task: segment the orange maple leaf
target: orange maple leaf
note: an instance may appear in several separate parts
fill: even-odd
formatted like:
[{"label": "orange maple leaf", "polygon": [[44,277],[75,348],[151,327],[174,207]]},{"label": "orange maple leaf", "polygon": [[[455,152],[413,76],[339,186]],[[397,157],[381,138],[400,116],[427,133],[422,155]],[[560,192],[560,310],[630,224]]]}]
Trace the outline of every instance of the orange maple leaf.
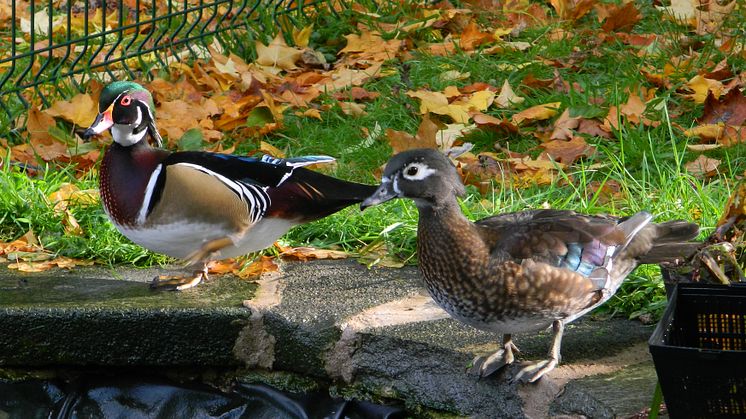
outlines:
[{"label": "orange maple leaf", "polygon": [[587,144],[584,138],[579,136],[575,136],[569,141],[555,140],[539,145],[544,148],[547,155],[553,159],[567,165],[571,164],[581,157],[587,157],[593,155],[595,152],[595,147]]},{"label": "orange maple leaf", "polygon": [[425,114],[418,129],[418,133],[414,136],[408,133],[391,129],[386,129],[385,134],[395,154],[396,153],[415,148],[439,148],[436,139],[436,134],[439,128],[437,124],[431,120],[428,114]]},{"label": "orange maple leaf", "polygon": [[511,119],[512,122],[517,125],[521,125],[525,122],[528,122],[548,119],[554,116],[561,106],[561,102],[554,102],[550,103],[538,105],[526,109],[513,115]]},{"label": "orange maple leaf", "polygon": [[469,51],[473,50],[479,46],[491,42],[495,42],[497,38],[490,32],[482,32],[479,28],[476,22],[473,19],[464,29],[459,39],[459,47],[465,51]]}]

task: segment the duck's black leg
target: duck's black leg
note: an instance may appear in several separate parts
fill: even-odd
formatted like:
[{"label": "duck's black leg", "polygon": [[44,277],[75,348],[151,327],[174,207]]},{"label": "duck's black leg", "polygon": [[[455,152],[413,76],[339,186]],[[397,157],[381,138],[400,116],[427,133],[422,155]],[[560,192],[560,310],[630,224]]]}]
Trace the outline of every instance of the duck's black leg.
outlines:
[{"label": "duck's black leg", "polygon": [[512,334],[503,334],[503,347],[491,355],[486,357],[485,356],[477,357],[473,362],[470,372],[481,377],[485,377],[490,375],[497,371],[506,365],[511,364],[515,360],[513,352],[521,353],[512,341]]},{"label": "duck's black leg", "polygon": [[558,365],[560,358],[560,350],[564,327],[564,323],[560,320],[554,320],[552,327],[553,330],[552,341],[549,352],[549,359],[530,364],[522,368],[513,379],[513,381],[519,381],[523,383],[531,383],[535,382]]}]

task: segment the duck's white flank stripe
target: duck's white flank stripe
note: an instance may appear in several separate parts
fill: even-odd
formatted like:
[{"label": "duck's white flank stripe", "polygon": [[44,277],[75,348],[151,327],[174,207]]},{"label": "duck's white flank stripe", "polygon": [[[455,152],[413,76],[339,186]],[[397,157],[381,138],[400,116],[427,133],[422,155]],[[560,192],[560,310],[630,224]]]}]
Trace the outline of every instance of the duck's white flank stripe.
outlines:
[{"label": "duck's white flank stripe", "polygon": [[140,225],[144,223],[146,219],[148,210],[153,193],[154,188],[157,180],[162,169],[162,164],[159,164],[154,170],[150,178],[146,187],[145,193],[142,205],[138,213],[136,223]]},{"label": "duck's white flank stripe", "polygon": [[222,182],[228,187],[232,189],[248,207],[252,223],[256,222],[262,217],[269,206],[270,202],[269,197],[266,192],[267,187],[261,187],[233,180],[199,165],[190,163],[176,163],[179,165],[187,166],[213,176]]}]

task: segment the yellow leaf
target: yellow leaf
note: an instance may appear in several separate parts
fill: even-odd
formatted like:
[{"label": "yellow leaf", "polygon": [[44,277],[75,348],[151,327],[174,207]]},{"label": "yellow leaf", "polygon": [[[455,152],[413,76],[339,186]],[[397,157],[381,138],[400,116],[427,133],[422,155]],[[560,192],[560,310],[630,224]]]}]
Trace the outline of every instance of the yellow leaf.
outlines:
[{"label": "yellow leaf", "polygon": [[434,135],[439,149],[446,152],[452,148],[456,140],[460,138],[467,133],[477,128],[476,125],[472,124],[468,125],[460,124],[447,124],[445,129],[441,129]]},{"label": "yellow leaf", "polygon": [[65,182],[61,184],[58,190],[49,194],[47,198],[54,206],[55,212],[60,212],[65,210],[67,206],[67,201],[70,196],[75,192],[79,191],[79,188],[74,184]]},{"label": "yellow leaf", "polygon": [[420,113],[425,114],[431,112],[436,114],[449,116],[457,123],[468,123],[469,117],[467,112],[468,107],[464,105],[453,104],[449,104],[448,99],[443,93],[426,91],[411,91],[407,92],[408,96],[420,99]]},{"label": "yellow leaf", "polygon": [[344,113],[356,117],[367,115],[364,104],[360,104],[353,102],[339,102],[339,105],[343,112]]},{"label": "yellow leaf", "polygon": [[[439,75],[439,79],[444,82],[468,79],[471,75],[469,72],[463,73],[457,70],[449,70]],[[453,86],[448,86],[451,87]]]},{"label": "yellow leaf", "polygon": [[274,262],[274,258],[269,256],[261,256],[249,263],[237,261],[236,259],[226,259],[218,261],[210,261],[207,265],[209,274],[232,274],[244,279],[252,277],[256,277],[266,273],[277,272],[280,267]]},{"label": "yellow leaf", "polygon": [[704,139],[712,140],[716,140],[722,137],[724,130],[724,125],[721,123],[717,124],[706,124],[700,125],[684,131],[684,135],[688,137],[696,137]]},{"label": "yellow leaf", "polygon": [[60,117],[80,127],[86,127],[92,123],[97,114],[97,105],[93,100],[90,95],[86,93],[75,95],[70,101],[57,101],[48,109],[44,112],[53,117]]},{"label": "yellow leaf", "polygon": [[323,120],[321,116],[320,112],[318,109],[310,108],[301,113],[302,116],[308,117],[315,118],[319,120]]},{"label": "yellow leaf", "polygon": [[343,251],[323,249],[319,249],[311,247],[297,247],[295,248],[287,248],[282,252],[281,257],[285,259],[289,259],[303,261],[314,259],[344,259],[350,256],[347,253]]},{"label": "yellow leaf", "polygon": [[722,145],[720,144],[687,144],[687,149],[691,151],[700,152],[702,152],[714,150],[722,147]]},{"label": "yellow leaf", "polygon": [[255,106],[258,107],[265,107],[269,110],[272,115],[274,122],[281,122],[284,118],[283,112],[287,109],[287,105],[278,104],[273,98],[270,94],[263,90],[261,90],[261,94],[264,100]]},{"label": "yellow leaf", "polygon": [[299,30],[298,28],[294,28],[292,33],[292,37],[296,47],[301,48],[305,48],[308,46],[310,38],[313,28],[313,23]]},{"label": "yellow leaf", "polygon": [[351,52],[363,52],[378,49],[385,42],[378,32],[372,32],[364,31],[360,35],[354,34],[344,35],[347,40],[347,45],[338,53],[341,54]]},{"label": "yellow leaf", "polygon": [[472,110],[484,111],[491,106],[495,98],[495,93],[491,91],[487,90],[482,90],[474,93],[467,103],[469,109]]},{"label": "yellow leaf", "polygon": [[513,32],[514,28],[498,28],[494,30],[493,34],[496,38],[500,38]]},{"label": "yellow leaf", "polygon": [[73,203],[83,205],[97,205],[99,201],[99,193],[97,189],[80,190],[75,184],[67,183],[62,183],[58,190],[48,195],[48,198],[55,206],[60,203]]},{"label": "yellow leaf", "polygon": [[259,151],[266,154],[279,158],[285,158],[285,153],[281,150],[274,146],[262,140],[260,143]]},{"label": "yellow leaf", "polygon": [[390,268],[400,268],[405,266],[406,262],[396,257],[393,252],[389,252],[384,241],[375,241],[360,250],[360,256],[358,259],[359,262],[369,267],[374,266],[378,266]]},{"label": "yellow leaf", "polygon": [[[43,253],[46,251],[36,243],[36,238],[30,229],[25,235],[11,242],[4,243],[0,242],[0,255],[9,255],[22,253],[26,254],[39,253]],[[31,237],[26,237],[30,235]]]},{"label": "yellow leaf", "polygon": [[236,79],[240,79],[240,75],[236,67],[236,63],[233,59],[233,57],[228,57],[224,64],[219,61],[213,59],[213,62],[216,70],[221,74],[227,75],[232,77]]},{"label": "yellow leaf", "polygon": [[42,272],[56,267],[68,269],[78,266],[88,266],[93,265],[93,261],[80,260],[63,257],[59,257],[54,259],[37,262],[22,262],[12,263],[8,265],[8,269],[16,269],[23,272]]},{"label": "yellow leaf", "polygon": [[444,89],[443,94],[448,98],[457,97],[461,95],[461,93],[457,87],[452,85],[449,85]]},{"label": "yellow leaf", "polygon": [[512,116],[511,120],[514,124],[519,125],[526,121],[530,121],[545,120],[550,118],[557,114],[558,110],[561,105],[561,101],[534,106],[524,110]]},{"label": "yellow leaf", "polygon": [[326,78],[313,86],[321,91],[332,92],[338,90],[347,88],[351,86],[358,86],[372,78],[381,77],[383,74],[381,70],[383,62],[376,62],[366,69],[354,69],[346,67],[338,68],[327,74],[331,80]]},{"label": "yellow leaf", "polygon": [[716,99],[720,97],[723,91],[724,86],[720,81],[706,78],[700,75],[697,75],[687,82],[686,87],[695,93],[684,96],[694,100],[695,103],[700,104],[704,103],[710,91]]},{"label": "yellow leaf", "polygon": [[244,267],[237,271],[232,272],[243,279],[259,276],[266,273],[279,272],[279,267],[272,257],[262,255],[248,266]]},{"label": "yellow leaf", "polygon": [[496,99],[495,102],[499,108],[509,108],[514,104],[518,104],[522,103],[526,99],[523,97],[521,97],[515,94],[507,79],[506,79],[503,84],[499,94]]},{"label": "yellow leaf", "polygon": [[511,63],[498,63],[496,66],[496,71],[501,72],[511,72],[520,70],[533,64],[535,62],[526,62],[517,64]]},{"label": "yellow leaf", "polygon": [[257,40],[256,44],[257,58],[256,62],[262,66],[271,67],[284,70],[288,70],[296,68],[295,64],[302,55],[302,50],[287,46],[281,34],[278,34],[272,42],[266,46]]},{"label": "yellow leaf", "polygon": [[430,27],[438,21],[442,10],[430,10],[422,8],[420,9],[423,16],[428,19],[421,21],[423,20],[407,25],[400,28],[402,32],[408,32]]}]

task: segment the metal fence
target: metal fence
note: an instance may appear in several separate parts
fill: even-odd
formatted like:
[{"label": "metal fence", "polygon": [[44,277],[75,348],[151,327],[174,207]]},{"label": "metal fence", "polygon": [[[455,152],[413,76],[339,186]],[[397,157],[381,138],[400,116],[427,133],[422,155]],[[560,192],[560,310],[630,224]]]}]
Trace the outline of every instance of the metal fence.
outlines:
[{"label": "metal fence", "polygon": [[65,95],[72,90],[81,90],[84,82],[91,77],[117,79],[148,74],[152,68],[166,68],[170,62],[206,57],[210,45],[215,41],[244,57],[253,49],[253,42],[245,42],[258,34],[269,35],[283,28],[286,32],[309,12],[318,12],[320,8],[330,11],[329,1],[274,0],[185,0],[181,1],[133,0],[39,0],[0,0],[0,23],[0,110],[0,118],[10,120],[28,107],[32,99],[48,107],[50,95]]}]

